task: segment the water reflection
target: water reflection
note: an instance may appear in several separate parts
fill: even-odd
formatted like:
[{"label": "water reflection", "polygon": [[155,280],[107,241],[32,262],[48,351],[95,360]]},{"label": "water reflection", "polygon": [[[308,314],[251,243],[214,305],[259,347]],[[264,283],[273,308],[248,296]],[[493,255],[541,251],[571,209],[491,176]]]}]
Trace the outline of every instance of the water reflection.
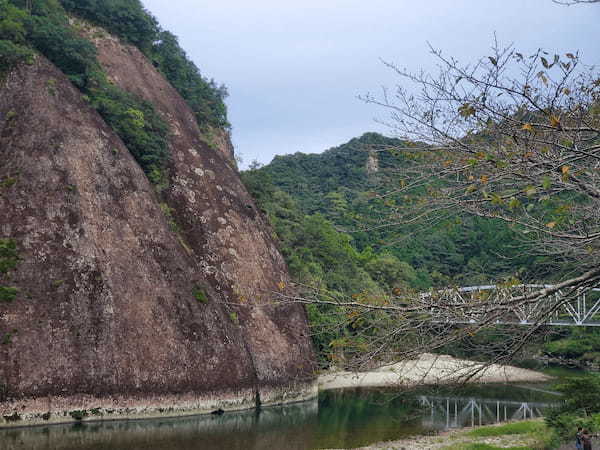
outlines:
[{"label": "water reflection", "polygon": [[358,447],[379,441],[398,439],[435,429],[439,429],[489,423],[513,418],[536,417],[558,399],[550,393],[512,386],[487,386],[457,389],[449,388],[406,393],[390,390],[372,390],[332,391],[321,393],[318,401],[237,413],[227,413],[221,416],[196,416],[183,418],[140,421],[126,421],[4,430],[0,430],[0,449],[5,450],[198,450],[271,450],[280,449],[293,450]]},{"label": "water reflection", "polygon": [[482,425],[512,420],[522,420],[543,417],[543,410],[553,405],[546,403],[490,400],[477,398],[445,397],[420,396],[419,400],[423,408],[430,411],[430,415],[424,417],[422,421],[424,426],[435,429],[463,428],[469,426]]},{"label": "water reflection", "polygon": [[310,431],[317,419],[318,402],[314,401],[278,407],[265,408],[260,411],[250,411],[235,413],[227,413],[220,416],[208,415],[169,419],[88,423],[68,426],[57,425],[44,427],[26,428],[0,431],[0,449],[5,450],[170,450],[227,449],[236,450],[269,449],[302,449],[311,448],[313,435]]}]

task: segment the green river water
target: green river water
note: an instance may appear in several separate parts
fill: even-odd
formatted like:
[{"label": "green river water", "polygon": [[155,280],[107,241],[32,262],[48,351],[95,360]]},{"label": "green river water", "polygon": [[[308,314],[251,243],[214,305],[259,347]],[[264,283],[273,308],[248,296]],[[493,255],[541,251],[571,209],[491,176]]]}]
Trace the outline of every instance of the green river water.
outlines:
[{"label": "green river water", "polygon": [[546,385],[486,385],[455,388],[424,388],[413,392],[403,393],[388,389],[369,389],[326,391],[313,401],[252,411],[157,420],[100,422],[71,425],[58,425],[0,430],[0,450],[239,450],[282,450],[340,448],[352,448],[376,442],[402,438],[438,430],[540,416],[547,407],[561,399]]}]

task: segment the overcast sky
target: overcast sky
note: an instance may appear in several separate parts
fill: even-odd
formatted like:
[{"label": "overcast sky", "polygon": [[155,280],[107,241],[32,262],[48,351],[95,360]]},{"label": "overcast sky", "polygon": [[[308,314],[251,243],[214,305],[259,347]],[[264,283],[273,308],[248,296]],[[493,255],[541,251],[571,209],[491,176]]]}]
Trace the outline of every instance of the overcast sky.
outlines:
[{"label": "overcast sky", "polygon": [[383,59],[411,69],[432,69],[433,60],[427,49],[427,42],[467,63],[488,54],[495,32],[502,43],[512,43],[524,53],[541,48],[562,53],[580,50],[584,63],[600,64],[600,5],[560,6],[549,0],[182,0],[143,0],[144,5],[158,18],[162,26],[178,36],[182,46],[204,75],[226,85],[230,94],[227,101],[236,152],[242,156],[245,166],[254,159],[267,164],[275,155],[300,151],[308,153],[319,152],[342,143],[367,131],[387,132],[372,119],[384,113],[356,99],[357,95],[379,91],[381,86],[395,86],[396,80],[379,60]]}]

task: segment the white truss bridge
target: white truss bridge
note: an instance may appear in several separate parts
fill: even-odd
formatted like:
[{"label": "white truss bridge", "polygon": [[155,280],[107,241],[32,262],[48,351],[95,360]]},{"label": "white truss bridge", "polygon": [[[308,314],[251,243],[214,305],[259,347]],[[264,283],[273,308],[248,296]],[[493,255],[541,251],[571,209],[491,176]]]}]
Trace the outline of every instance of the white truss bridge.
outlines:
[{"label": "white truss bridge", "polygon": [[442,425],[445,429],[503,422],[511,420],[521,420],[542,417],[545,409],[556,405],[559,403],[527,402],[471,398],[461,397],[449,397],[419,396],[419,401],[422,407],[431,411],[429,415],[424,417],[424,421],[428,426]]},{"label": "white truss bridge", "polygon": [[451,324],[477,324],[520,325],[580,326],[585,327],[600,326],[600,287],[576,290],[565,289],[546,296],[534,297],[524,301],[513,301],[513,299],[533,294],[545,288],[553,288],[554,285],[522,284],[512,286],[490,285],[463,287],[443,290],[421,294],[421,300],[428,304],[429,311],[435,322]]}]

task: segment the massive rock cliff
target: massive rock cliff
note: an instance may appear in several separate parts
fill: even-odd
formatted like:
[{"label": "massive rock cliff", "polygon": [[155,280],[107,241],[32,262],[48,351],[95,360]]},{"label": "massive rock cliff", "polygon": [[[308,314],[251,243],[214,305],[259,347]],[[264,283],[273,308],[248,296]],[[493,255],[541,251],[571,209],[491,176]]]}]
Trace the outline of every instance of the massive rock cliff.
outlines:
[{"label": "massive rock cliff", "polygon": [[271,236],[271,231],[238,178],[229,142],[220,135],[212,140],[203,137],[187,104],[137,49],[105,34],[95,39],[100,61],[113,83],[150,101],[170,126],[170,185],[159,197],[123,144],[62,73],[40,55],[32,65],[22,65],[9,73],[0,88],[0,243],[16,248],[0,256],[12,260],[0,274],[0,288],[8,292],[0,302],[0,413],[6,425],[22,420],[56,420],[73,417],[108,417],[118,413],[134,416],[203,412],[304,399],[314,395],[311,349],[305,313],[299,305],[273,305],[273,294],[289,290],[288,272]]}]

